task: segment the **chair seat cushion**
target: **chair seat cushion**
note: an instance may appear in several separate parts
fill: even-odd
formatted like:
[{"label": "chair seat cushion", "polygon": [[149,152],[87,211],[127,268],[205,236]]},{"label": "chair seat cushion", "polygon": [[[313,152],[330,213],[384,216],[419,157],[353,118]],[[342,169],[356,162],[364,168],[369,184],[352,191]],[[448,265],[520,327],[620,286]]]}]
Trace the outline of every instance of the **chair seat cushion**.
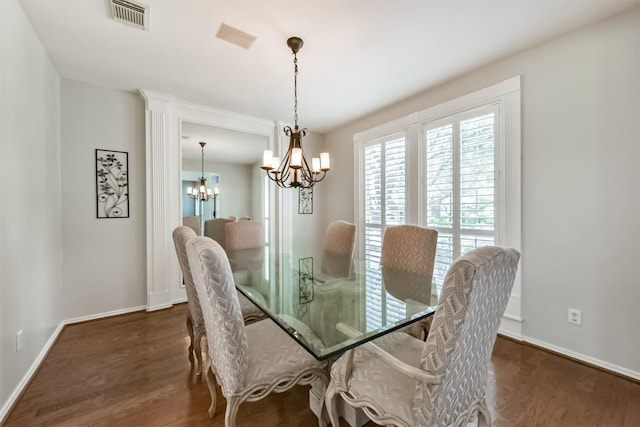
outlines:
[{"label": "chair seat cushion", "polygon": [[248,344],[248,368],[246,376],[246,384],[270,384],[280,378],[287,378],[309,368],[323,368],[327,362],[320,362],[312,356],[282,330],[270,318],[246,326],[246,332]]},{"label": "chair seat cushion", "polygon": [[[373,408],[376,413],[392,414],[403,421],[405,425],[413,425],[413,401],[416,391],[417,381],[400,373],[377,358],[363,348],[356,348],[353,361],[352,374],[349,380],[349,392],[354,402],[367,402],[366,406]],[[373,341],[376,345],[402,361],[415,367],[419,367],[421,354],[424,347],[423,342],[405,333],[395,332],[379,338]],[[343,371],[340,365],[346,363],[344,356],[334,363],[331,372],[332,380],[341,383],[345,380],[339,377]]]}]

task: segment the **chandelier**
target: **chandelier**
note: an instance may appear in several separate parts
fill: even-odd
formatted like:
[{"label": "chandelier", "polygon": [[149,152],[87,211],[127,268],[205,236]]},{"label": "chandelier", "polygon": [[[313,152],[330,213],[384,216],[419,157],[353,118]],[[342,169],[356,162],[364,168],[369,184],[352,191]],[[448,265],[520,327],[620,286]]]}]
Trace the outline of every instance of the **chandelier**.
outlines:
[{"label": "chandelier", "polygon": [[287,125],[284,129],[284,134],[290,138],[289,147],[282,161],[278,157],[274,157],[271,150],[264,150],[262,169],[266,171],[268,177],[282,188],[289,188],[293,187],[310,188],[316,183],[322,180],[330,169],[330,162],[329,153],[321,153],[319,158],[313,157],[310,165],[304,154],[301,144],[302,137],[306,135],[306,128],[300,130],[298,126],[297,101],[297,79],[298,73],[297,54],[303,45],[303,40],[297,37],[291,37],[286,41],[294,56],[294,129]]},{"label": "chandelier", "polygon": [[[206,188],[206,180],[204,172],[204,146],[207,144],[204,142],[199,142],[201,147],[202,157],[202,174],[200,179],[200,183],[199,187],[187,187],[187,193],[191,198],[202,202],[206,202],[213,199],[215,203],[215,200],[219,194],[219,188],[215,187],[214,189]],[[215,205],[214,206],[214,212],[215,210]],[[215,212],[214,215],[215,218]]]}]

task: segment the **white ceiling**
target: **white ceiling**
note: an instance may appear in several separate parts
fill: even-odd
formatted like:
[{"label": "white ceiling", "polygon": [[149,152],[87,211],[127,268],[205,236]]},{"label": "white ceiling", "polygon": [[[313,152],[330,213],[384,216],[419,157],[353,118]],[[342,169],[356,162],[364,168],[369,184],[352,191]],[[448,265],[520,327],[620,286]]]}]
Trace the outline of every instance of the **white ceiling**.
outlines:
[{"label": "white ceiling", "polygon": [[[473,69],[587,24],[621,12],[636,4],[639,0],[448,0],[314,0],[228,0],[140,0],[150,8],[150,30],[146,32],[109,19],[105,0],[19,0],[62,77],[125,90],[146,89],[170,94],[180,99],[270,120],[293,121],[293,63],[286,39],[293,35],[301,37],[305,44],[299,54],[299,121],[301,126],[322,133]],[[247,50],[214,37],[221,22],[256,36],[256,42]]]}]

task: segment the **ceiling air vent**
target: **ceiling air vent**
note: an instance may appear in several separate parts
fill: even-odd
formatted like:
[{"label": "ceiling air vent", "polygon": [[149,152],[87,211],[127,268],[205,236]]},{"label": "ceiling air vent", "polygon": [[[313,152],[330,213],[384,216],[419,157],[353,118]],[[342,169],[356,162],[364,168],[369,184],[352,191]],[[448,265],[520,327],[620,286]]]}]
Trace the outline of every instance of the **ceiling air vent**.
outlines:
[{"label": "ceiling air vent", "polygon": [[216,34],[216,37],[241,47],[248,50],[252,45],[255,41],[257,37],[254,36],[232,27],[222,22]]},{"label": "ceiling air vent", "polygon": [[146,31],[148,31],[149,25],[149,11],[148,7],[125,0],[107,0],[107,6],[111,14],[112,18],[116,21],[124,23]]}]

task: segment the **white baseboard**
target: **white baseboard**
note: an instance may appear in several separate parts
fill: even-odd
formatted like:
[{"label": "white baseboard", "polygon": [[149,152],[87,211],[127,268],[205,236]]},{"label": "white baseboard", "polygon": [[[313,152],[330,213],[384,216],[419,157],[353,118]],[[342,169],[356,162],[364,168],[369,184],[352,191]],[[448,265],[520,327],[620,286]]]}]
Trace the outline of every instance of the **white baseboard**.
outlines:
[{"label": "white baseboard", "polygon": [[502,319],[500,325],[498,333],[519,341],[523,341],[522,326],[523,319],[518,317],[510,316],[505,314]]},{"label": "white baseboard", "polygon": [[557,353],[562,354],[577,360],[605,369],[605,370],[617,373],[629,378],[640,380],[640,372],[635,371],[625,368],[588,356],[542,341],[526,337],[524,337],[524,341],[535,345],[539,347],[553,351]]},{"label": "white baseboard", "polygon": [[172,307],[171,299],[171,295],[169,291],[165,290],[160,292],[150,292],[147,296],[147,305],[146,307],[147,311],[153,311]]},{"label": "white baseboard", "polygon": [[173,300],[172,303],[172,304],[176,305],[174,304],[184,303],[188,301],[187,296],[183,297]]},{"label": "white baseboard", "polygon": [[110,317],[122,314],[145,310],[147,306],[139,306],[91,315],[79,317],[61,321],[57,327],[53,332],[27,371],[0,410],[0,426],[4,423],[6,417],[13,406],[33,377],[56,341],[65,326],[68,325],[96,319]]},{"label": "white baseboard", "polygon": [[61,322],[54,331],[41,350],[30,367],[0,410],[0,425],[4,423],[6,417],[13,406],[31,380],[32,377],[38,369],[60,334],[64,327],[64,322]]},{"label": "white baseboard", "polygon": [[95,314],[74,318],[62,321],[61,324],[63,326],[97,319],[115,316],[128,313],[145,310],[148,307],[142,306],[133,307]]}]

